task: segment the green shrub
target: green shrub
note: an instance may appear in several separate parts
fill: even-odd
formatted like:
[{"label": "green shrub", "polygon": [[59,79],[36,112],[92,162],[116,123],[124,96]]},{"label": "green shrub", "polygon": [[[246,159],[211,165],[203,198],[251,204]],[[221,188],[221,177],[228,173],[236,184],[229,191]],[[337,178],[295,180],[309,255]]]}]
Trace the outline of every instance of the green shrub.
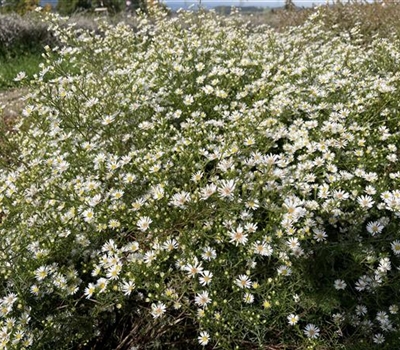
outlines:
[{"label": "green shrub", "polygon": [[39,6],[40,0],[6,0],[0,2],[0,13],[14,12],[20,14],[18,15],[23,15],[29,12],[33,11]]},{"label": "green shrub", "polygon": [[51,39],[46,25],[33,16],[26,16],[22,17],[16,14],[0,14],[0,56],[17,56],[25,54],[42,52],[44,46],[51,43]]},{"label": "green shrub", "polygon": [[[64,349],[95,348],[186,348],[254,349],[258,348],[317,349],[395,348],[399,343],[399,217],[400,209],[398,147],[399,78],[397,69],[400,41],[376,40],[366,47],[357,29],[339,35],[326,29],[324,16],[316,14],[302,26],[281,34],[264,28],[249,29],[236,15],[225,19],[210,13],[183,13],[173,20],[159,13],[154,22],[145,17],[139,19],[137,32],[124,25],[101,25],[98,33],[56,23],[50,27],[62,44],[59,49],[47,49],[49,60],[38,77],[20,123],[18,133],[9,140],[21,147],[10,156],[13,162],[0,165],[0,296],[0,348]],[[65,62],[74,69],[65,71]],[[49,73],[54,79],[43,82]]]},{"label": "green shrub", "polygon": [[87,10],[91,8],[91,2],[88,0],[59,0],[57,4],[57,10],[60,14],[65,15],[70,15],[77,12]]}]

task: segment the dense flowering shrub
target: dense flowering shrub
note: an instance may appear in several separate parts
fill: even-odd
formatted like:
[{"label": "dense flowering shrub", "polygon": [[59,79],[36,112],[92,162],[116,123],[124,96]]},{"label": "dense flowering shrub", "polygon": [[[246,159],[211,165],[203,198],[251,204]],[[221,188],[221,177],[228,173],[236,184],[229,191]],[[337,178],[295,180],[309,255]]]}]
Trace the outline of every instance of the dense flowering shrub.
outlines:
[{"label": "dense flowering shrub", "polygon": [[400,205],[398,153],[399,129],[399,42],[378,40],[366,47],[356,29],[341,36],[325,30],[318,12],[304,25],[281,34],[264,27],[252,29],[236,15],[223,19],[211,13],[183,12],[175,19],[157,13],[153,19],[140,17],[137,32],[122,24],[115,26],[101,25],[97,33],[53,23],[52,30],[64,44],[57,48],[47,48],[48,63],[44,65],[30,95],[17,132],[9,137],[21,147],[0,169],[0,345],[0,349],[90,348],[101,342],[110,348],[219,348],[223,349],[292,348],[338,349],[392,347],[399,343],[399,221]]}]

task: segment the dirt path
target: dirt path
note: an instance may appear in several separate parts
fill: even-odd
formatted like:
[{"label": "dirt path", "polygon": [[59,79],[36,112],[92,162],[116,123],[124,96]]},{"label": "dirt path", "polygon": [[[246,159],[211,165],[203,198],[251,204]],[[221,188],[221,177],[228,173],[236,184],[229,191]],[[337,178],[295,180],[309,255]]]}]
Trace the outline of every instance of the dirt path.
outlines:
[{"label": "dirt path", "polygon": [[0,107],[3,106],[3,116],[5,119],[16,118],[20,113],[23,108],[24,104],[23,98],[27,93],[27,88],[22,88],[20,89],[15,89],[3,91],[0,91]]}]

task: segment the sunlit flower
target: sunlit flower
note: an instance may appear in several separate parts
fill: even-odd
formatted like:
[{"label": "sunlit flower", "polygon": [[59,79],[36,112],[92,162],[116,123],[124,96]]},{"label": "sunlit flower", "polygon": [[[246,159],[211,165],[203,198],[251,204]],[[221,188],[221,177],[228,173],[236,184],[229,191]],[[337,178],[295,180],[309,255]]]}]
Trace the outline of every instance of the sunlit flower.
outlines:
[{"label": "sunlit flower", "polygon": [[140,231],[144,232],[145,231],[149,228],[152,221],[149,217],[145,216],[140,218],[137,223],[137,227],[138,227]]},{"label": "sunlit flower", "polygon": [[204,331],[202,331],[199,336],[198,339],[200,345],[204,346],[208,344],[210,340],[210,336],[208,332]]},{"label": "sunlit flower", "polygon": [[203,307],[207,306],[212,300],[211,299],[209,296],[209,294],[207,291],[203,291],[203,292],[197,294],[195,298],[195,302],[198,306]]},{"label": "sunlit flower", "polygon": [[252,284],[252,282],[248,276],[246,275],[239,275],[237,279],[235,280],[235,284],[241,288],[250,288]]},{"label": "sunlit flower", "polygon": [[294,314],[291,314],[287,316],[288,321],[289,325],[295,325],[297,324],[299,320],[299,316]]}]

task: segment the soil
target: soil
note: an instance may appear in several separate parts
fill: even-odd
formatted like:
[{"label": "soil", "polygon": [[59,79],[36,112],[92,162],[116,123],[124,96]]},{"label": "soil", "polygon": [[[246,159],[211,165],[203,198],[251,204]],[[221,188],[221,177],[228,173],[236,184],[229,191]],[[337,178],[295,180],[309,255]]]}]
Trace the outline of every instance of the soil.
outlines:
[{"label": "soil", "polygon": [[27,93],[27,88],[22,88],[20,89],[15,89],[3,91],[0,91],[0,106],[3,110],[3,115],[1,116],[7,120],[11,120],[17,118],[22,110],[24,106],[24,102],[23,98]]}]

